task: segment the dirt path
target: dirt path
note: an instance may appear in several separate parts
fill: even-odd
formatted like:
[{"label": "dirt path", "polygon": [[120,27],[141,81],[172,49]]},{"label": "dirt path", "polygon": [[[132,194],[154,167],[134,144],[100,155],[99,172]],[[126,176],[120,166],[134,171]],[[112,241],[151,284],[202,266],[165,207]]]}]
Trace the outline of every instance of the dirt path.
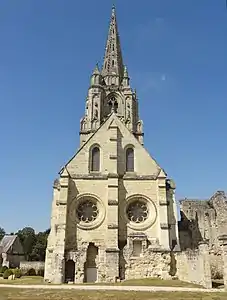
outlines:
[{"label": "dirt path", "polygon": [[134,291],[155,292],[204,292],[208,293],[215,292],[222,292],[225,290],[223,289],[209,289],[195,288],[179,287],[175,287],[153,286],[109,286],[87,285],[18,285],[4,284],[0,284],[0,288],[29,289],[51,289],[55,290],[59,289],[64,290],[62,289],[68,290],[66,289],[77,290],[98,290],[108,291],[106,290],[119,291]]}]

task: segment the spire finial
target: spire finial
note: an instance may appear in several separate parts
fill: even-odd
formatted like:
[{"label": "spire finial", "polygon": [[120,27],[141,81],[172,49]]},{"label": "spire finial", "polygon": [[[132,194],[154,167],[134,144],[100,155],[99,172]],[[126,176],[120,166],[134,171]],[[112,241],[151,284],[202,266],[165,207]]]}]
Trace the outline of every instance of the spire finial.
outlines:
[{"label": "spire finial", "polygon": [[115,6],[113,3],[111,18],[109,28],[108,36],[106,44],[106,48],[105,52],[104,61],[102,69],[102,74],[103,76],[115,74],[121,78],[123,78],[124,71],[122,55],[119,36],[118,32],[116,15]]},{"label": "spire finial", "polygon": [[112,14],[115,13],[115,8],[116,8],[114,3],[113,2],[112,9]]}]

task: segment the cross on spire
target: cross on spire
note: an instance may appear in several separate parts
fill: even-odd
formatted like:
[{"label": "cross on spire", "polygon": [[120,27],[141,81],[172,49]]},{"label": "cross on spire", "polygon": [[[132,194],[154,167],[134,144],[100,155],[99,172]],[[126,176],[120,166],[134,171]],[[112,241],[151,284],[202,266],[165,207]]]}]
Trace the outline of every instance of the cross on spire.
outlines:
[{"label": "cross on spire", "polygon": [[108,36],[106,44],[104,59],[102,70],[102,75],[104,76],[113,74],[118,76],[123,79],[124,69],[122,55],[119,36],[118,32],[116,14],[116,10],[114,5],[113,4],[112,9],[111,18],[109,28]]}]

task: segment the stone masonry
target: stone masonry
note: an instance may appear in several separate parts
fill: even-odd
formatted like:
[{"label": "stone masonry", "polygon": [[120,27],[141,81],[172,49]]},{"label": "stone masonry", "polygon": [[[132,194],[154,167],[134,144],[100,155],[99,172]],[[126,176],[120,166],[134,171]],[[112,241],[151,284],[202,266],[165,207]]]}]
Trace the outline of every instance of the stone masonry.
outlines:
[{"label": "stone masonry", "polygon": [[139,104],[136,91],[131,88],[127,67],[123,64],[123,60],[118,31],[115,8],[113,7],[111,16],[102,69],[96,66],[92,74],[85,105],[85,114],[80,123],[80,147],[77,152],[62,169],[54,183],[51,222],[51,230],[48,240],[45,265],[45,280],[54,283],[71,282],[112,282],[118,279],[124,279],[138,277],[145,263],[149,265],[142,276],[151,276],[168,277],[169,259],[171,249],[179,247],[177,213],[175,197],[175,184],[147,151],[144,146],[143,122],[139,117]]}]

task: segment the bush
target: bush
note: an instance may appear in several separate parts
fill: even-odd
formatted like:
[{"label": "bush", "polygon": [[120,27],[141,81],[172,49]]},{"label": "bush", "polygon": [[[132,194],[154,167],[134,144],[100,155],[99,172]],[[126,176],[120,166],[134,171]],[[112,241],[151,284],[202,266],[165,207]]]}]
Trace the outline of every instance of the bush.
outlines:
[{"label": "bush", "polygon": [[22,275],[22,273],[20,269],[17,268],[13,270],[13,274],[15,275],[15,278],[20,278]]},{"label": "bush", "polygon": [[8,268],[7,266],[4,266],[0,267],[0,273],[4,273]]},{"label": "bush", "polygon": [[3,273],[0,273],[0,277],[3,277]]},{"label": "bush", "polygon": [[3,275],[4,280],[5,279],[8,279],[9,276],[13,274],[13,271],[10,269],[6,269]]},{"label": "bush", "polygon": [[26,275],[29,276],[36,276],[36,272],[34,268],[32,268],[28,270]]}]

